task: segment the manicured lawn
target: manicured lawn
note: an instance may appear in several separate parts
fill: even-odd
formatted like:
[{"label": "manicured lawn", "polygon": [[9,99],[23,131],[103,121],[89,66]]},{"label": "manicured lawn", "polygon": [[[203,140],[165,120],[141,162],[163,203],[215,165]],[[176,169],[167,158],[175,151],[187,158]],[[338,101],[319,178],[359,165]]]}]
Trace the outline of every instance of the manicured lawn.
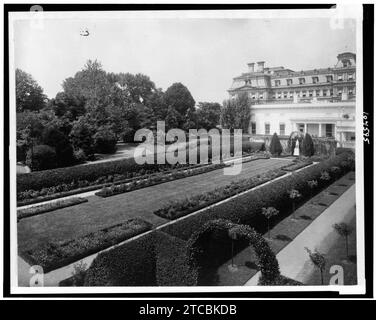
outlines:
[{"label": "manicured lawn", "polygon": [[[296,210],[295,214],[297,219],[291,221],[291,215],[279,222],[271,229],[271,235],[272,241],[268,242],[275,254],[276,254],[284,248],[315,219],[331,204],[339,197],[332,194],[341,195],[355,182],[348,177],[353,177],[355,173],[349,173],[304,204]],[[231,265],[231,259],[227,261],[219,267],[211,269],[211,275],[208,275],[208,285],[228,286],[231,285],[243,285],[253,276],[257,273],[258,269],[256,256],[252,247],[247,247],[239,252],[234,256],[234,263],[238,268],[236,272],[230,272],[228,266]],[[265,233],[263,237],[267,238],[269,234]],[[341,186],[338,184],[344,184]]]},{"label": "manicured lawn", "polygon": [[18,245],[21,250],[26,250],[50,241],[73,239],[128,219],[139,217],[157,226],[168,221],[155,215],[152,212],[173,200],[182,199],[189,196],[212,190],[219,186],[223,186],[235,181],[281,167],[290,162],[282,159],[262,159],[243,164],[242,171],[239,175],[231,176],[225,176],[222,169],[138,190],[106,198],[102,198],[94,196],[88,198],[89,202],[72,207],[58,210],[45,214],[22,219],[18,224]]}]

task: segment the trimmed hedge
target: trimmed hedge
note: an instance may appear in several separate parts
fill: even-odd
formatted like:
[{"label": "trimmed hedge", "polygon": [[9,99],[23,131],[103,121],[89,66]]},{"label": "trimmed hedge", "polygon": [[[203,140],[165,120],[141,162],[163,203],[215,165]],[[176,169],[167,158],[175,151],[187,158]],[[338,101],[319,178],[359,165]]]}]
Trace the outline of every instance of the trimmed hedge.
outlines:
[{"label": "trimmed hedge", "polygon": [[155,237],[154,233],[148,233],[138,238],[107,251],[101,253],[96,257],[86,273],[85,277],[84,286],[154,286],[156,283],[156,275],[155,242]]},{"label": "trimmed hedge", "polygon": [[176,219],[220,201],[257,186],[271,180],[286,174],[286,173],[279,169],[275,169],[253,177],[233,182],[223,187],[219,187],[211,191],[193,196],[185,199],[172,202],[164,207],[156,210],[154,214],[166,219]]},{"label": "trimmed hedge", "polygon": [[71,198],[49,203],[22,209],[17,210],[17,219],[19,220],[23,218],[41,214],[53,211],[59,209],[72,206],[86,202],[88,202],[88,198],[75,197]]},{"label": "trimmed hedge", "polygon": [[142,175],[170,169],[176,167],[175,165],[165,164],[166,165],[148,164],[139,165],[132,157],[128,159],[124,159],[106,162],[75,166],[71,167],[54,169],[28,173],[17,175],[17,193],[29,190],[42,190],[40,189],[65,184],[79,183],[77,181],[82,181],[93,182],[100,178],[116,175],[117,174],[132,177],[135,175]]},{"label": "trimmed hedge", "polygon": [[99,254],[95,259],[87,271],[85,277],[84,286],[191,286],[197,284],[197,274],[195,269],[190,268],[188,261],[187,248],[186,242],[180,239],[159,231],[154,231],[115,248]]},{"label": "trimmed hedge", "polygon": [[163,232],[155,232],[156,260],[156,281],[158,286],[188,286],[197,285],[197,270],[193,268],[189,265],[189,259],[187,253],[187,243],[181,239],[174,237]]},{"label": "trimmed hedge", "polygon": [[144,220],[137,218],[135,218],[88,234],[78,238],[66,241],[55,242],[51,242],[42,247],[35,248],[21,252],[21,256],[28,262],[33,265],[36,264],[42,266],[45,273],[71,263],[94,253],[126,240],[151,229],[152,225]]},{"label": "trimmed hedge", "polygon": [[[345,154],[321,163],[285,178],[238,197],[220,205],[166,226],[158,231],[154,231],[108,251],[99,254],[86,273],[84,286],[119,286],[196,285],[199,278],[199,269],[192,265],[192,257],[187,255],[189,244],[183,240],[189,240],[192,245],[196,236],[191,237],[209,221],[217,219],[227,219],[241,230],[241,234],[247,234],[247,230],[251,230],[248,226],[253,226],[257,232],[266,221],[260,213],[263,207],[272,206],[280,208],[290,205],[287,191],[294,188],[305,194],[312,192],[307,184],[307,180],[319,179],[323,171],[329,171],[334,166],[341,166],[341,172],[343,173],[351,169],[352,165]],[[287,284],[299,284],[282,281],[284,277],[279,277],[274,284],[272,280],[277,276],[276,269],[264,270],[267,276],[262,279],[261,284],[275,285],[280,283]],[[268,256],[262,256],[263,261],[269,261]],[[246,226],[237,226],[238,223],[246,224]],[[325,181],[327,185],[331,181]]]},{"label": "trimmed hedge", "polygon": [[254,249],[257,256],[260,267],[261,274],[261,278],[259,281],[261,285],[269,285],[275,283],[280,276],[279,267],[278,262],[273,252],[267,242],[262,235],[249,226],[236,224],[228,220],[219,219],[210,221],[192,235],[187,244],[190,264],[193,268],[197,269],[199,274],[203,272],[205,277],[207,272],[204,267],[211,263],[208,253],[216,254],[217,253],[221,255],[221,251],[218,252],[218,246],[214,252],[209,252],[213,250],[208,249],[208,245],[214,237],[215,239],[220,233],[222,238],[224,233],[226,239],[230,239],[229,234],[230,232],[238,238],[246,240]]},{"label": "trimmed hedge", "polygon": [[294,171],[303,168],[312,164],[314,162],[310,161],[298,161],[298,162],[290,164],[281,168],[282,170],[287,171]]},{"label": "trimmed hedge", "polygon": [[107,197],[136,190],[151,186],[157,185],[163,183],[183,178],[200,174],[223,168],[230,165],[222,164],[212,164],[214,165],[209,165],[192,169],[174,171],[168,174],[162,173],[150,176],[142,180],[129,183],[122,184],[105,187],[99,191],[94,194],[101,197]]},{"label": "trimmed hedge", "polygon": [[[310,197],[312,192],[306,181],[315,180],[319,181],[319,187],[317,191],[331,183],[332,179],[326,181],[320,179],[323,171],[330,171],[330,168],[334,166],[339,167],[341,175],[353,169],[353,160],[346,152],[331,159],[322,162],[293,174],[287,177],[274,181],[269,184],[239,196],[226,202],[203,211],[198,214],[190,216],[175,223],[167,225],[161,228],[162,231],[187,241],[193,233],[210,220],[217,219],[226,219],[234,222],[252,226],[258,231],[262,230],[266,230],[266,222],[261,213],[263,207],[274,207],[281,212],[288,212],[291,205],[291,201],[288,194],[289,190],[296,189],[305,197]],[[278,218],[283,219],[282,214]]]}]

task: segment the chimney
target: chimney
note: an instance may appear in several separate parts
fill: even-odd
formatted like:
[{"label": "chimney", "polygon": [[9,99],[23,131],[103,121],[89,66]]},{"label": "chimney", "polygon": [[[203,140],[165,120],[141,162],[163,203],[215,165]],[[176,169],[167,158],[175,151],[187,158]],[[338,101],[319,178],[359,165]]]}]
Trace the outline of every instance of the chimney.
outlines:
[{"label": "chimney", "polygon": [[258,71],[259,72],[263,72],[264,70],[264,66],[265,62],[263,61],[259,61],[261,62],[257,62],[258,68],[257,72]]},{"label": "chimney", "polygon": [[255,63],[248,63],[249,73],[254,73],[254,69]]}]

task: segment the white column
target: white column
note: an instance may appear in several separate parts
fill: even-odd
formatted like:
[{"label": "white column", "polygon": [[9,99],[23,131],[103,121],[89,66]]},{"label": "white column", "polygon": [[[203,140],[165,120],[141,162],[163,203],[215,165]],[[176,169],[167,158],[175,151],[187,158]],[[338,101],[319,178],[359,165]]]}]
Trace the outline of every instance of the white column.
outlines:
[{"label": "white column", "polygon": [[304,123],[304,133],[307,133],[307,125],[308,124]]},{"label": "white column", "polygon": [[322,125],[323,124],[319,123],[319,137],[323,136],[322,135]]}]

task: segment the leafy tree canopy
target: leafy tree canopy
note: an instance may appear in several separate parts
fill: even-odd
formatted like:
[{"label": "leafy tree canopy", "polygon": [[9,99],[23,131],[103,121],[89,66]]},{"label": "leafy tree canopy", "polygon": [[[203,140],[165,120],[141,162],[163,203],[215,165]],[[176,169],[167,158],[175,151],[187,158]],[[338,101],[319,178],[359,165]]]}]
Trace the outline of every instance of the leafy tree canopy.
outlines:
[{"label": "leafy tree canopy", "polygon": [[22,112],[28,110],[33,111],[37,111],[45,107],[47,98],[43,92],[42,87],[35,81],[31,75],[25,72],[20,69],[16,69],[16,108],[17,112]]}]

